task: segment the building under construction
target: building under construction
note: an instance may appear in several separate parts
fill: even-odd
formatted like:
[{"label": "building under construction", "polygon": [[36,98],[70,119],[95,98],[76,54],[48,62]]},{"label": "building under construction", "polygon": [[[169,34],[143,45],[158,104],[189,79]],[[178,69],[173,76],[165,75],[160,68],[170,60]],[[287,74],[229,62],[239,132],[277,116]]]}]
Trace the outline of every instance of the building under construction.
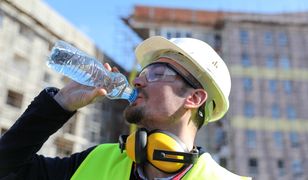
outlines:
[{"label": "building under construction", "polygon": [[[0,135],[6,132],[23,112],[38,93],[46,87],[53,86],[60,88],[69,80],[61,75],[53,71],[46,66],[47,57],[55,41],[59,39],[64,40],[76,46],[88,54],[105,62],[109,62],[111,66],[116,65],[121,72],[125,72],[122,68],[116,64],[100,50],[96,46],[91,39],[86,36],[50,7],[40,0],[0,0],[0,7],[0,92]],[[124,110],[126,102],[120,101],[115,102],[104,98],[104,100],[83,108],[76,113],[57,133],[51,136],[39,152],[47,156],[65,156],[75,152],[83,150],[93,145],[103,142],[117,141],[119,134],[129,131],[123,119],[122,114],[117,112]]]},{"label": "building under construction", "polygon": [[270,180],[277,179],[308,179],[308,173],[308,115],[306,111],[308,106],[308,13],[255,14],[232,12],[221,12],[141,6],[135,6],[133,13],[128,17],[123,18],[124,22],[143,39],[156,35],[160,35],[167,38],[180,37],[192,37],[200,39],[208,43],[222,56],[229,68],[232,80],[232,86],[230,98],[230,110],[221,121],[210,124],[200,130],[196,144],[206,147],[208,151],[215,155],[216,160],[222,165],[236,173],[254,177],[254,179]]}]

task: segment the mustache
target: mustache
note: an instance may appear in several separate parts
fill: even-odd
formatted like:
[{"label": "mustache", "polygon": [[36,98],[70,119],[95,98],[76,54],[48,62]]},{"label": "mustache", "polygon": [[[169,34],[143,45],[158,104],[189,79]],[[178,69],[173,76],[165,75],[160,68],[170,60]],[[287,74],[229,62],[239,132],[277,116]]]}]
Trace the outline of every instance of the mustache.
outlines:
[{"label": "mustache", "polygon": [[139,96],[139,94],[143,96],[143,97],[147,99],[148,98],[148,94],[145,90],[141,88],[137,88],[138,94]]}]

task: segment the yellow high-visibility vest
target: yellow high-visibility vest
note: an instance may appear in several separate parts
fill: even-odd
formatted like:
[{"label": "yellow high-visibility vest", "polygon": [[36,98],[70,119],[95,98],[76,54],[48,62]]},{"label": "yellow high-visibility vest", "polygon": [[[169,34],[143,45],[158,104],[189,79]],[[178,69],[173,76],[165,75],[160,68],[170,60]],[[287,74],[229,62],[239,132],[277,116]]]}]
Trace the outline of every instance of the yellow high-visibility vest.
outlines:
[{"label": "yellow high-visibility vest", "polygon": [[[111,179],[122,180],[128,180],[132,171],[132,167],[133,163],[131,159],[127,155],[125,151],[122,154],[119,148],[119,144],[103,144],[98,146],[88,155],[74,174],[71,179],[74,180],[107,180]],[[252,178],[239,176],[233,173],[218,165],[211,157],[209,153],[203,153],[198,159],[197,163],[186,173],[182,179],[189,180],[197,179],[216,180],[249,180]]]}]

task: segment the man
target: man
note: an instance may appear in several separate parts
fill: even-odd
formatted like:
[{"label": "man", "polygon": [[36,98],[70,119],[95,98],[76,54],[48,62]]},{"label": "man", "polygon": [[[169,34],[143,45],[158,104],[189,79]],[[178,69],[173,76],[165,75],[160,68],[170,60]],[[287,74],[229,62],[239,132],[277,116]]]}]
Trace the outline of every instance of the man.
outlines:
[{"label": "man", "polygon": [[[62,159],[56,158],[46,158],[35,154],[49,137],[56,131],[80,108],[90,103],[96,98],[106,94],[105,89],[86,87],[72,81],[60,90],[53,88],[48,88],[42,91],[34,100],[24,113],[6,134],[0,139],[0,177],[8,179],[216,179],[249,179],[234,174],[219,166],[208,153],[204,153],[198,148],[194,146],[194,139],[199,128],[204,124],[220,119],[226,112],[229,106],[228,98],[231,86],[230,75],[224,62],[210,46],[200,40],[189,38],[177,38],[170,40],[155,35],[141,43],[136,49],[136,56],[144,68],[133,83],[139,93],[137,99],[126,108],[124,114],[128,122],[137,124],[139,128],[136,132],[128,136],[121,136],[120,144],[102,144],[79,153],[74,154],[67,158]],[[106,63],[105,67],[109,70],[118,71],[113,69]]]}]

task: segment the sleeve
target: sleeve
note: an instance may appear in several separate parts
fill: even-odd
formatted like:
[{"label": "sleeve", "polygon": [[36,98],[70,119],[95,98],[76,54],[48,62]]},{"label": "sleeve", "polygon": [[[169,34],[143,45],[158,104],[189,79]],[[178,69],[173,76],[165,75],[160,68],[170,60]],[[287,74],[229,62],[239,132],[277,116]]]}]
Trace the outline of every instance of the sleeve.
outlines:
[{"label": "sleeve", "polygon": [[69,112],[64,110],[44,89],[31,103],[26,110],[10,129],[0,138],[0,179],[29,179],[34,180],[38,179],[42,180],[47,179],[69,179],[87,155],[94,147],[79,153],[74,154],[69,157],[60,159],[61,158],[47,158],[41,155],[36,154],[48,138],[59,129],[63,126],[63,124],[76,112]]}]

